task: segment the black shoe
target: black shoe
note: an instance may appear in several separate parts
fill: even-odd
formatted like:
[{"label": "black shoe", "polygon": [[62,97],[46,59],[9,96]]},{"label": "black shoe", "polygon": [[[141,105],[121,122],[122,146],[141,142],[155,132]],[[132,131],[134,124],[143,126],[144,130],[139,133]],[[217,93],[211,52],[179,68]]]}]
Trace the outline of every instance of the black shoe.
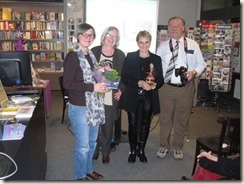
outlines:
[{"label": "black shoe", "polygon": [[143,163],[147,162],[147,159],[144,153],[145,152],[138,152],[137,154],[138,158],[139,156],[140,162],[145,162]]},{"label": "black shoe", "polygon": [[133,153],[129,153],[128,162],[130,163],[134,163],[136,160],[136,155],[134,151]]}]

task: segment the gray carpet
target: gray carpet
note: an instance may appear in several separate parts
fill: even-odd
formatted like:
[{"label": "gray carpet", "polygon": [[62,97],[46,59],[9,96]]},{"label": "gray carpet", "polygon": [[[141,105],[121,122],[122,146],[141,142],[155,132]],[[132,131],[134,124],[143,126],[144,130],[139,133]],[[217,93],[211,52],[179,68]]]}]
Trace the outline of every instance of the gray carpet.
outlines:
[{"label": "gray carpet", "polygon": [[[151,130],[145,151],[148,159],[148,163],[142,163],[138,160],[133,164],[127,162],[129,149],[129,145],[127,141],[127,135],[123,135],[124,142],[119,144],[114,152],[111,152],[110,159],[111,160],[109,164],[103,164],[101,160],[101,153],[98,159],[94,161],[95,170],[103,175],[104,177],[103,181],[174,181],[181,180],[182,176],[190,177],[192,168],[195,149],[195,140],[198,136],[215,134],[219,131],[221,127],[216,121],[217,115],[219,114],[235,116],[240,116],[239,111],[231,109],[230,113],[223,110],[219,112],[214,108],[207,109],[201,106],[193,107],[193,112],[189,124],[189,133],[185,140],[185,145],[183,150],[184,156],[184,160],[175,160],[173,157],[173,151],[171,151],[164,159],[156,157],[156,153],[159,148],[159,133],[158,116],[154,117],[151,126]],[[46,150],[48,159],[46,175],[46,180],[53,181],[70,181],[74,180],[73,173],[73,156],[74,138],[71,132],[68,128],[69,122],[68,118],[66,116],[64,123],[61,125],[62,105],[61,91],[52,91],[52,104],[51,117],[48,118],[46,123],[47,141]],[[122,129],[127,131],[127,115],[123,110],[122,117]]]}]

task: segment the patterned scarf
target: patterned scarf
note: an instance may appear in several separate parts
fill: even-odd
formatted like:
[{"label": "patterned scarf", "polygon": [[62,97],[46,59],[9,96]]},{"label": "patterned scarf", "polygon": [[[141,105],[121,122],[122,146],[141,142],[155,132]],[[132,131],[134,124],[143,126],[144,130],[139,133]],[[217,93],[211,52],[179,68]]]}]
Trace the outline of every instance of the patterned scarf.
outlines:
[{"label": "patterned scarf", "polygon": [[[88,125],[97,126],[95,125],[104,124],[105,122],[105,113],[103,101],[103,97],[100,96],[96,93],[98,92],[90,92],[86,91],[85,93],[86,103],[86,116]],[[84,83],[88,83],[86,84],[92,83],[96,83],[93,76],[93,73],[92,69],[83,53],[79,46],[77,45],[74,49],[74,53],[75,51],[77,55],[80,62],[80,66],[83,72]],[[88,53],[92,60],[95,69],[98,64],[98,63],[93,53],[89,50]]]}]

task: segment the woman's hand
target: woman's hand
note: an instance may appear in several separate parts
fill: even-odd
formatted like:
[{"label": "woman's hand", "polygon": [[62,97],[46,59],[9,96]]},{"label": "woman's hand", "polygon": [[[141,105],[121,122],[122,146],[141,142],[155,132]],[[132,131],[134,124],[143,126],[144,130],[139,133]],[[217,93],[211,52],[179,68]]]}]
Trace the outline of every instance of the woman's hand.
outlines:
[{"label": "woman's hand", "polygon": [[106,83],[97,83],[95,84],[94,85],[94,92],[100,92],[105,93],[109,91],[109,88],[108,88]]},{"label": "woman's hand", "polygon": [[120,97],[121,97],[122,93],[120,89],[118,89],[118,90],[114,95],[114,99],[117,101],[119,101]]},{"label": "woman's hand", "polygon": [[151,90],[155,88],[155,85],[151,85],[146,82],[142,80],[141,79],[138,83],[138,86],[142,88],[147,91]]},{"label": "woman's hand", "polygon": [[211,151],[207,152],[203,151],[205,152],[200,153],[197,157],[198,161],[197,159],[198,162],[200,158],[205,157],[210,160],[217,162],[218,161],[218,157],[212,155]]}]

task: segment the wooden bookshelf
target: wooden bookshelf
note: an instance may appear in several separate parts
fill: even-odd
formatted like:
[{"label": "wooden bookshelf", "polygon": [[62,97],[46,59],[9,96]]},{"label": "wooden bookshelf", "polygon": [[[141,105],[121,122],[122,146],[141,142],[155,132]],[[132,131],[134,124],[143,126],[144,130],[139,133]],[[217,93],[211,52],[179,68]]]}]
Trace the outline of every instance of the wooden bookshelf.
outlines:
[{"label": "wooden bookshelf", "polygon": [[[20,49],[16,47],[19,36],[23,38],[22,50],[26,50],[30,52],[30,58],[34,68],[40,75],[45,74],[45,79],[49,79],[54,85],[50,87],[53,90],[59,90],[58,80],[58,76],[62,75],[63,71],[63,62],[66,52],[65,45],[66,39],[64,13],[64,2],[48,2],[48,6],[46,2],[17,2],[5,1],[0,3],[0,51],[16,51]],[[46,75],[51,75],[50,78]],[[56,77],[53,75],[56,74]]]}]

